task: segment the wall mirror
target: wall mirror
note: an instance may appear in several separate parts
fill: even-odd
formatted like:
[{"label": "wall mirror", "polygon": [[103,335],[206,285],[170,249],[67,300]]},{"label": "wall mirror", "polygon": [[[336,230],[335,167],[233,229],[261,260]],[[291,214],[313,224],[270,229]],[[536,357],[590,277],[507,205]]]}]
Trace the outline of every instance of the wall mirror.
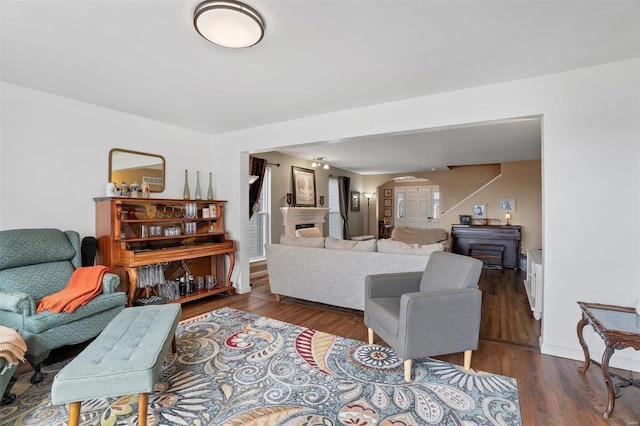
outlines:
[{"label": "wall mirror", "polygon": [[137,182],[141,184],[146,181],[149,185],[150,192],[160,192],[164,191],[165,169],[165,158],[159,155],[115,148],[110,150],[109,157],[109,182],[113,182],[118,186],[124,181],[128,185]]}]

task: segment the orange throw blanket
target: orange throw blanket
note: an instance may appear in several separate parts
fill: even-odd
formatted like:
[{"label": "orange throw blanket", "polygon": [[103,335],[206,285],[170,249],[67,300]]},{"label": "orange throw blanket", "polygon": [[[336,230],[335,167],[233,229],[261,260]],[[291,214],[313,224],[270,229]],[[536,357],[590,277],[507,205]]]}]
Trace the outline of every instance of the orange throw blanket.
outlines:
[{"label": "orange throw blanket", "polygon": [[71,313],[80,306],[84,306],[93,298],[102,292],[102,281],[104,273],[109,272],[109,268],[105,266],[93,266],[89,267],[81,267],[75,270],[66,288],[58,292],[45,297],[38,302],[37,309],[37,314],[47,310],[57,313],[64,312]]}]

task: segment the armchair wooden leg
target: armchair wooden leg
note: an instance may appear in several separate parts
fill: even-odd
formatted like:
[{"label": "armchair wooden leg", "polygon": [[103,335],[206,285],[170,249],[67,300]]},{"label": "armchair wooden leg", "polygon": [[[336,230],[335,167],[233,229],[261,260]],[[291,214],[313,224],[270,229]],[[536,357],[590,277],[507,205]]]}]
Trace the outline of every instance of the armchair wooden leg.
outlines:
[{"label": "armchair wooden leg", "polygon": [[373,344],[374,342],[374,331],[370,328],[368,328],[368,342],[369,344]]},{"label": "armchair wooden leg", "polygon": [[412,360],[408,359],[404,361],[404,378],[406,382],[410,382],[412,380],[411,379]]},{"label": "armchair wooden leg", "polygon": [[469,370],[471,367],[472,350],[468,350],[464,352],[464,366],[465,370]]},{"label": "armchair wooden leg", "polygon": [[278,294],[273,295],[275,296],[275,300],[278,302],[282,301],[281,300],[281,296],[282,295]]}]

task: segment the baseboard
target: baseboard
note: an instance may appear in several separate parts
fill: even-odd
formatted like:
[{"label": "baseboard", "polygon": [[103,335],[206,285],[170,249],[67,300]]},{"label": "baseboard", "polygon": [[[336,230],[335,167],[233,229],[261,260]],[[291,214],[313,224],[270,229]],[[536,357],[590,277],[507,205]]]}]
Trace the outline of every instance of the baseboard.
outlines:
[{"label": "baseboard", "polygon": [[264,271],[268,270],[267,269],[267,264],[266,260],[260,260],[256,261],[250,262],[250,273],[254,273]]},{"label": "baseboard", "polygon": [[[541,353],[547,355],[555,356],[580,361],[580,363],[584,363],[584,354],[581,348],[577,349],[553,345],[543,344],[541,347]],[[624,370],[628,370],[636,372],[640,372],[640,361],[624,356],[624,352],[616,351],[610,360],[610,367]],[[591,350],[590,348],[590,358],[599,362],[602,358],[603,353],[601,351]]]}]

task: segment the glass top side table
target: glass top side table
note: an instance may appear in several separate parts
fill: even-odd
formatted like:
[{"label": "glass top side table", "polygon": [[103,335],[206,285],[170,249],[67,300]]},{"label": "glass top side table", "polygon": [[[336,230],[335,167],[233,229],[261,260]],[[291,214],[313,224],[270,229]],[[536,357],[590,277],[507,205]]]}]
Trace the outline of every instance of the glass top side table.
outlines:
[{"label": "glass top side table", "polygon": [[[608,419],[614,409],[615,399],[620,393],[620,388],[630,386],[640,387],[640,380],[635,380],[631,377],[628,379],[609,372],[609,362],[614,351],[630,347],[640,351],[640,317],[633,308],[582,302],[577,302],[582,311],[582,317],[577,326],[577,334],[585,356],[585,363],[578,371],[584,375],[592,362],[601,368],[608,393],[608,406],[602,417]],[[583,329],[588,324],[592,326],[595,332],[604,340],[606,347],[601,364],[590,358],[589,350],[583,338]],[[612,376],[618,379],[619,383],[613,384]]]}]

